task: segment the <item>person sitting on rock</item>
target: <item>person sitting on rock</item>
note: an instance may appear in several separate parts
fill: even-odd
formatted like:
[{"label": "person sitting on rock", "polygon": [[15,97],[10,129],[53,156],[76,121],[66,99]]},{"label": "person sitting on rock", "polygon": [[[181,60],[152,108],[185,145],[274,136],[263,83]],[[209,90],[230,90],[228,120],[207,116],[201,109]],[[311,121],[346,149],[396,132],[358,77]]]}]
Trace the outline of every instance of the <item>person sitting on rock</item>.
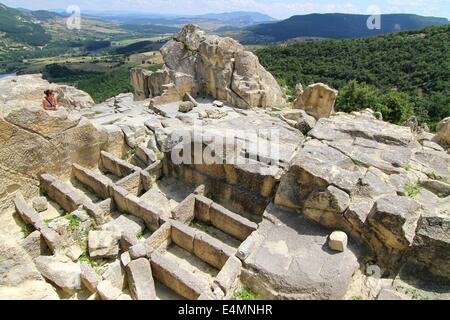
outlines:
[{"label": "person sitting on rock", "polygon": [[46,110],[50,110],[55,111],[59,108],[59,104],[57,98],[57,93],[56,93],[52,90],[47,90],[43,93],[45,93],[45,97],[43,100],[43,108]]}]

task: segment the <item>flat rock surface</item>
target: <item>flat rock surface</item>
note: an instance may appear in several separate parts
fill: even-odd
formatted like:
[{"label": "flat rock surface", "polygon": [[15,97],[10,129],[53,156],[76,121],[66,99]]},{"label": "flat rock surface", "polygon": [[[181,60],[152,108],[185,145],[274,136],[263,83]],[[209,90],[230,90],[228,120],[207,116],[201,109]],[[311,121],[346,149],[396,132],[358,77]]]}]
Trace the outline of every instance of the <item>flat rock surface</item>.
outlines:
[{"label": "flat rock surface", "polygon": [[257,232],[257,236],[262,240],[259,245],[244,262],[245,274],[245,283],[268,298],[283,299],[339,299],[343,297],[358,266],[355,250],[349,243],[349,249],[342,253],[335,252],[327,247],[327,238],[329,231],[308,221],[304,218],[291,212],[283,211],[270,205],[265,214],[265,218]]}]

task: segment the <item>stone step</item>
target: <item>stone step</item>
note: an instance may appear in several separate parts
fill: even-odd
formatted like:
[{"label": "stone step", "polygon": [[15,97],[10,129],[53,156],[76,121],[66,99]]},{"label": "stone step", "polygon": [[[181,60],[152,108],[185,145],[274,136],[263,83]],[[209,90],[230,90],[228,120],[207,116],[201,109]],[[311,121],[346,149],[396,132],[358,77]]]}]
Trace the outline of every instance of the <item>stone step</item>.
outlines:
[{"label": "stone step", "polygon": [[242,241],[249,237],[253,231],[257,230],[258,226],[257,224],[227,209],[208,198],[201,195],[196,195],[195,201],[194,216],[199,220],[212,225],[216,228]]},{"label": "stone step", "polygon": [[107,172],[109,172],[120,178],[123,178],[141,170],[140,168],[131,164],[126,161],[119,158],[105,151],[101,151],[101,155],[100,160],[101,168]]},{"label": "stone step", "polygon": [[208,282],[200,280],[201,278],[195,276],[182,268],[171,259],[158,252],[153,252],[151,255],[150,260],[153,276],[160,282],[184,298],[190,300],[197,300],[208,288]]},{"label": "stone step", "polygon": [[109,186],[112,182],[110,179],[103,175],[98,174],[81,166],[77,164],[73,164],[72,169],[72,174],[75,178],[77,180],[84,185],[97,194],[100,198],[104,200],[110,197],[109,190]]},{"label": "stone step", "polygon": [[98,222],[103,221],[104,215],[105,212],[101,209],[100,205],[94,204],[90,198],[85,194],[73,189],[69,184],[63,182],[48,174],[41,175],[40,184],[41,192],[54,201],[66,212],[71,213],[81,207],[86,210],[86,212]]}]

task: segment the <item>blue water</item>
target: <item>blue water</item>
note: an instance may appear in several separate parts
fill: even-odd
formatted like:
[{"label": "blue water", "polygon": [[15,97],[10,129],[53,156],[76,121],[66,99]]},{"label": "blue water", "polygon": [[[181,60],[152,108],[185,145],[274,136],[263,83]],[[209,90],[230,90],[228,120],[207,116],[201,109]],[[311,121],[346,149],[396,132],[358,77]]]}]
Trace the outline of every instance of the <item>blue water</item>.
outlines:
[{"label": "blue water", "polygon": [[0,79],[8,76],[16,76],[16,73],[11,73],[13,74],[0,74]]}]

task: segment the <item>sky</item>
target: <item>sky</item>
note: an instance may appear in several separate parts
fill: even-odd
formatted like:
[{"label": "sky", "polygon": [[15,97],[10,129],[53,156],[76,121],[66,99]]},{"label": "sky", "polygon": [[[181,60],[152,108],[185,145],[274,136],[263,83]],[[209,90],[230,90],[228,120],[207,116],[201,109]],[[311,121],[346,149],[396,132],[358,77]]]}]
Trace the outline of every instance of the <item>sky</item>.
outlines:
[{"label": "sky", "polygon": [[278,19],[283,19],[298,14],[338,12],[345,13],[358,13],[363,14],[372,13],[414,13],[419,15],[445,17],[450,19],[450,0],[106,0],[0,0],[4,4],[11,7],[19,7],[31,9],[65,9],[71,5],[78,5],[82,11],[123,11],[145,13],[188,15],[237,11],[255,11],[267,14]]}]

